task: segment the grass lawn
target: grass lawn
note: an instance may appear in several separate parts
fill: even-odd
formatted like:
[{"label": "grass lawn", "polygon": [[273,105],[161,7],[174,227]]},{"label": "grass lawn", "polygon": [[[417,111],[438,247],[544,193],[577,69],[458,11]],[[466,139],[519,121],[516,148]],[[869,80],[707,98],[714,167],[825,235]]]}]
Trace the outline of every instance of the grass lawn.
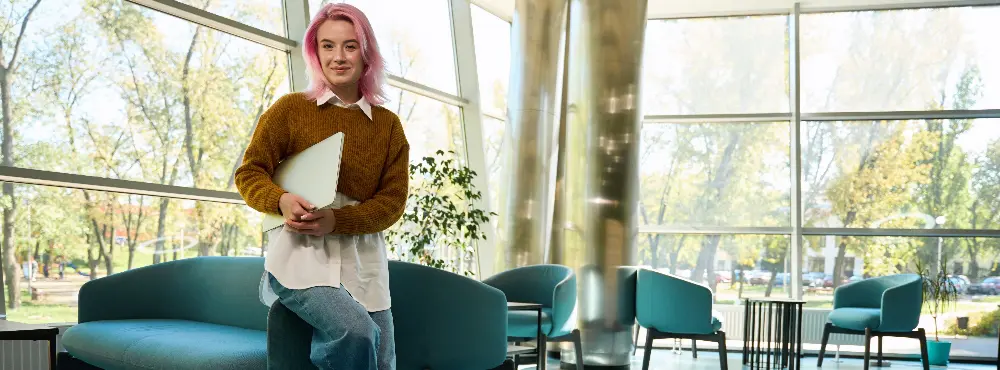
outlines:
[{"label": "grass lawn", "polygon": [[[22,306],[16,310],[7,309],[7,318],[11,321],[26,323],[54,323],[77,322],[77,308],[62,304],[48,304],[31,302],[29,293],[26,291],[22,291]],[[6,289],[4,289],[5,294],[6,299]]]}]

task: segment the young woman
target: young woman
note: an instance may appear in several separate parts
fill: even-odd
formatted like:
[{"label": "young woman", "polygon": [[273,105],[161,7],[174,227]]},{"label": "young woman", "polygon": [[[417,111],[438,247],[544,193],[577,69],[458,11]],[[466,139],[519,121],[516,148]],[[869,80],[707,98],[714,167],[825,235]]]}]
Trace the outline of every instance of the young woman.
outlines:
[{"label": "young woman", "polygon": [[[270,306],[276,299],[314,327],[310,359],[319,368],[392,370],[396,366],[384,231],[402,217],[408,192],[409,146],[398,116],[379,105],[385,102],[383,91],[384,62],[379,52],[374,32],[366,16],[354,6],[338,3],[325,6],[315,16],[305,34],[303,47],[311,81],[308,92],[284,95],[262,115],[235,178],[238,190],[249,206],[259,211],[283,215],[286,225],[268,232],[268,250],[261,287],[261,301]],[[283,159],[296,154],[338,132],[344,133],[344,145],[335,205],[311,205],[300,196],[284,191],[271,180],[275,168]]]}]

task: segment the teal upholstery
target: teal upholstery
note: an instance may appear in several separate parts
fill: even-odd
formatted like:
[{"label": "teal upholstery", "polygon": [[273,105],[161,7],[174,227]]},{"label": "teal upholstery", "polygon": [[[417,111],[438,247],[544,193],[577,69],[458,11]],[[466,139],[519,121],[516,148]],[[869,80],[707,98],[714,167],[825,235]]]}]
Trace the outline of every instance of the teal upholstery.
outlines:
[{"label": "teal upholstery", "polygon": [[682,278],[648,269],[639,269],[636,287],[636,318],[640,326],[655,329],[664,333],[687,334],[713,334],[721,328],[721,323],[712,314],[713,295],[709,288]]},{"label": "teal upholstery", "polygon": [[79,293],[78,324],[68,329],[62,337],[62,343],[70,355],[89,364],[110,370],[117,369],[179,368],[194,369],[266,369],[265,331],[267,310],[258,300],[258,284],[263,271],[263,259],[249,257],[200,257],[153,265],[122,272],[85,283]]},{"label": "teal upholstery", "polygon": [[842,308],[831,311],[828,317],[828,321],[839,327],[852,330],[863,331],[867,328],[877,329],[880,325],[881,319],[881,310],[876,308],[851,308]]},{"label": "teal upholstery", "polygon": [[[509,302],[537,303],[543,306],[543,321],[543,334],[550,338],[568,335],[574,328],[574,323],[570,321],[576,302],[576,277],[571,268],[562,265],[542,264],[521,267],[502,272],[484,280],[482,282],[502,291]],[[528,314],[535,320],[523,320],[520,313],[508,318],[508,335],[512,337],[527,338],[537,336],[537,313],[529,310]]]},{"label": "teal upholstery", "polygon": [[[508,337],[523,338],[535,337],[537,334],[538,316],[536,311],[510,311],[507,318],[508,324]],[[542,333],[550,333],[552,324],[551,315],[552,310],[548,308],[543,308],[542,317]]]},{"label": "teal upholstery", "polygon": [[[79,324],[67,329],[61,340],[71,359],[109,370],[126,369],[309,369],[308,348],[311,328],[291,312],[277,304],[270,310],[260,302],[258,292],[264,259],[252,257],[199,257],[138,268],[88,282],[81,288],[79,296]],[[472,279],[430,267],[391,260],[389,266],[397,355],[397,370],[450,370],[493,369],[506,365],[507,314],[506,299],[502,292]]]},{"label": "teal upholstery", "polygon": [[421,265],[390,260],[389,265],[397,356],[397,370],[450,370],[491,369],[500,366],[505,362],[507,350],[507,300],[502,292],[476,280],[445,271]]},{"label": "teal upholstery", "polygon": [[[728,369],[726,342],[721,320],[712,314],[713,292],[707,287],[683,278],[649,269],[638,269],[635,288],[635,319],[638,325],[647,328],[645,348],[642,369],[648,370],[654,339],[671,338],[692,339],[692,355],[697,358],[696,340],[714,341],[719,347],[719,360],[721,369]],[[638,341],[638,330],[636,330],[636,341]]]},{"label": "teal upholstery", "polygon": [[[407,262],[389,261],[390,285],[395,331],[398,370],[446,370],[493,369],[505,364],[507,346],[507,316],[506,298],[501,291],[474,280],[442,270]],[[269,349],[275,349],[270,353],[269,370],[316,369],[309,361],[309,342],[312,330],[293,313],[276,301],[270,313]]]},{"label": "teal upholstery", "polygon": [[900,274],[863,280],[839,287],[835,292],[833,301],[834,309],[828,318],[831,323],[840,328],[863,331],[867,328],[878,332],[909,332],[915,329],[918,324],[923,301],[921,276],[914,274]]},{"label": "teal upholstery", "polygon": [[[882,337],[902,337],[920,340],[921,358],[925,370],[929,370],[928,354],[926,344],[926,331],[918,327],[923,301],[923,278],[916,274],[900,274],[857,281],[837,288],[834,293],[833,308],[824,329],[816,366],[821,368],[830,334],[839,334],[865,335],[864,370],[869,369],[870,343],[872,338],[878,338],[881,345]],[[878,364],[882,364],[882,353],[880,345],[878,354]]]}]

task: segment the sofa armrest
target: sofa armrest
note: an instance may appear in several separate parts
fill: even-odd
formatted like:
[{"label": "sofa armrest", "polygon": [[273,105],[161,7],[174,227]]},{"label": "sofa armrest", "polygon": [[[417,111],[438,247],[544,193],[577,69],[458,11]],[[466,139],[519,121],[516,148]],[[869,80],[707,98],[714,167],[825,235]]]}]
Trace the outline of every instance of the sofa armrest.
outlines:
[{"label": "sofa armrest", "polygon": [[491,369],[503,363],[506,357],[507,345],[507,301],[503,292],[480,282],[457,274],[421,265],[391,260],[389,266],[393,316],[398,369],[425,368],[446,370]]}]

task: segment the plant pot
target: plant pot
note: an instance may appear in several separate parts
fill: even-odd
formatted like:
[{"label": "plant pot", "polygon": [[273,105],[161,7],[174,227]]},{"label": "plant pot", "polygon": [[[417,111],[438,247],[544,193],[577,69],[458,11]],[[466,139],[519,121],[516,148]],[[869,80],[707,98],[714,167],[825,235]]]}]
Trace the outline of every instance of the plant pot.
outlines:
[{"label": "plant pot", "polygon": [[969,321],[969,317],[958,317],[957,320],[957,328],[961,330],[967,330],[968,328]]},{"label": "plant pot", "polygon": [[928,363],[933,366],[947,366],[949,362],[949,358],[951,346],[951,342],[940,342],[931,340],[927,340]]}]

